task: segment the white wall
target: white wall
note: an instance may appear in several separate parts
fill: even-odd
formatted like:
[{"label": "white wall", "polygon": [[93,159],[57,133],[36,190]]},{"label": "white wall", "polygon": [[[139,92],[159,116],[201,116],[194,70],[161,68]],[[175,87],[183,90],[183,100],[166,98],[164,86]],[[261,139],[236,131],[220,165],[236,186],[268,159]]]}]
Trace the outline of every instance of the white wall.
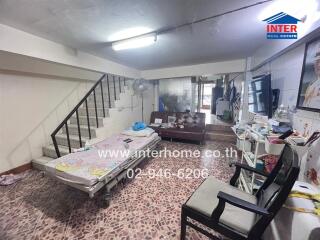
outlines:
[{"label": "white wall", "polygon": [[[301,44],[295,48],[267,63],[253,73],[256,75],[271,72],[272,81],[272,88],[280,88],[280,97],[279,104],[283,103],[286,106],[295,107],[296,105],[298,94],[303,61],[305,44]],[[301,216],[295,216],[287,215],[281,209],[280,214],[271,224],[269,228],[267,228],[265,235],[265,239],[301,239],[303,235],[305,240],[310,233],[312,228],[318,227],[318,219],[314,218],[311,215],[307,221],[309,223],[302,226],[300,225],[304,222],[299,220]],[[297,113],[293,114],[292,119],[293,127],[306,137],[311,135],[316,130],[320,130],[320,113],[312,112],[311,111],[297,110]],[[298,152],[300,153],[301,166],[299,181],[306,181],[306,172],[313,164],[316,165],[317,155],[310,152],[306,153],[298,148]],[[307,161],[307,155],[315,155],[314,161]],[[283,221],[285,217],[287,221]]]},{"label": "white wall", "polygon": [[[41,77],[0,73],[0,173],[28,163],[32,160],[42,156],[42,147],[50,144],[51,140],[50,135],[52,132],[71,110],[94,83],[93,81],[72,80]],[[118,133],[131,126],[133,122],[142,120],[141,96],[134,93],[130,85],[126,87],[126,91],[120,94],[120,100],[115,101],[115,107],[109,110],[109,117],[104,119],[104,127],[97,130],[97,137],[104,138]],[[149,89],[144,94],[144,121],[149,122],[151,113],[154,109],[154,101],[155,97],[154,86],[150,82]],[[127,81],[129,85],[132,81]]]},{"label": "white wall", "polygon": [[[132,78],[140,78],[140,71],[111,61],[88,54],[7,26],[0,24],[0,142],[0,173],[22,165],[42,155],[42,147],[50,142],[50,134],[54,129],[64,118],[87,91],[93,82],[88,83],[80,80],[98,80],[102,73],[109,73]],[[110,128],[116,124],[122,130],[132,119],[141,120],[131,115],[136,114],[140,116],[141,108],[137,107],[131,111],[123,111],[121,116],[114,114],[113,124]],[[145,116],[150,115],[150,107],[153,103],[153,98],[146,100],[146,107]],[[119,124],[125,120],[127,124]]]},{"label": "white wall", "polygon": [[47,40],[25,32],[0,24],[0,50],[37,58],[45,60],[69,65],[82,68],[103,72],[134,78],[140,77],[140,71],[102,58],[97,57],[87,53]]},{"label": "white wall", "polygon": [[62,77],[62,79],[69,78],[74,78],[78,80],[82,79],[83,80],[88,80],[97,81],[103,74],[99,72],[90,71],[68,66],[62,64],[54,63],[30,57],[12,53],[0,51],[0,71],[5,71],[10,73],[15,72],[21,74],[19,75],[26,74],[30,74],[41,75],[47,77],[51,76],[52,77]]},{"label": "white wall", "polygon": [[94,82],[89,83],[82,81],[56,79],[31,76],[26,76],[0,73],[0,173],[22,165],[31,161],[31,159],[36,158],[42,155],[42,146],[48,143],[50,134],[82,96],[92,84]]},{"label": "white wall", "polygon": [[[127,86],[125,92],[120,94],[120,100],[117,100],[115,104],[115,108],[109,109],[110,117],[104,119],[104,127],[97,132],[97,138],[103,138],[108,137],[119,133],[123,130],[129,128],[133,122],[140,121],[142,120],[142,100],[140,95],[135,95],[130,86]],[[144,119],[143,119],[146,123],[150,123],[150,116],[152,111],[154,111],[154,88],[151,83],[148,91],[144,92],[143,96],[144,108]]]},{"label": "white wall", "polygon": [[314,22],[309,22],[313,19],[307,19],[307,21],[303,23],[299,23],[298,26],[298,39],[296,40],[267,40],[268,42],[256,50],[252,56],[252,64],[251,68],[254,68],[266,62],[275,55],[278,54],[286,49],[292,45],[296,45],[300,42],[304,41],[303,37],[305,37],[313,31],[315,31],[320,25],[320,20],[318,20]]},{"label": "white wall", "polygon": [[159,79],[168,78],[187,77],[191,76],[210,75],[239,72],[244,72],[245,68],[245,59],[238,59],[240,60],[227,61],[201,64],[186,66],[182,66],[167,68],[158,69],[150,70],[146,70],[141,72],[141,76],[146,79]]},{"label": "white wall", "polygon": [[[304,55],[305,44],[301,44],[301,45],[295,48],[284,54],[272,61],[264,65],[259,69],[254,72],[254,75],[270,72],[272,77],[272,88],[276,88],[280,89],[280,95],[279,104],[284,104],[285,106],[294,107],[296,106],[298,94],[299,87]],[[312,132],[316,130],[320,130],[320,113],[311,112],[311,111],[298,110],[296,114],[293,115],[293,127],[306,136],[312,134]]]}]

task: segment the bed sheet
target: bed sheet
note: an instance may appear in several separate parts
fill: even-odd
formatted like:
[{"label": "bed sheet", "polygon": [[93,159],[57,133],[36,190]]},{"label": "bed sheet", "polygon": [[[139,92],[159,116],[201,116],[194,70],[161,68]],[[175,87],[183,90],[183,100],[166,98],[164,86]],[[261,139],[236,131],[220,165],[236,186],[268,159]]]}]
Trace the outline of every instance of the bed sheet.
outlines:
[{"label": "bed sheet", "polygon": [[[72,153],[51,161],[45,165],[45,170],[52,174],[59,176],[72,182],[89,186],[93,185],[103,176],[111,174],[126,165],[130,162],[130,157],[134,155],[137,150],[142,150],[149,144],[159,138],[157,134],[155,133],[148,137],[134,137],[120,134],[113,136],[95,144],[93,144],[90,150],[80,152]],[[123,141],[127,139],[133,140],[127,144]],[[108,150],[107,154],[101,154],[104,150]]]}]

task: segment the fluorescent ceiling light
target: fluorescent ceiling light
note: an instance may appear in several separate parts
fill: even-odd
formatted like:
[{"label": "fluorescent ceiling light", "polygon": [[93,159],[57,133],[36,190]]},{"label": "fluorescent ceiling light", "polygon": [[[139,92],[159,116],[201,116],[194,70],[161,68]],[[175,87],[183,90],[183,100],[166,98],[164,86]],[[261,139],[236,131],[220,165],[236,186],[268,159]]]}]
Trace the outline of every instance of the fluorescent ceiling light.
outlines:
[{"label": "fluorescent ceiling light", "polygon": [[108,38],[108,41],[111,42],[117,41],[119,40],[131,38],[137,36],[144,34],[146,34],[152,32],[153,30],[147,27],[132,27],[134,28],[129,28],[115,33]]},{"label": "fluorescent ceiling light", "polygon": [[128,49],[132,49],[136,48],[145,47],[154,44],[156,40],[156,34],[154,33],[150,33],[152,34],[147,34],[139,37],[135,37],[128,39],[117,41],[113,43],[112,44],[112,48],[117,51],[120,50]]}]

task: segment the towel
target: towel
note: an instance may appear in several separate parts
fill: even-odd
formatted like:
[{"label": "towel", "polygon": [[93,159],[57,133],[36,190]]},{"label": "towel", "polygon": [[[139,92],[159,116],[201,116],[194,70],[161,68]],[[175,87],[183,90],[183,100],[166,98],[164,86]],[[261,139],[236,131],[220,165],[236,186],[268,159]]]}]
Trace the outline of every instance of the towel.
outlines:
[{"label": "towel", "polygon": [[132,127],[133,130],[135,131],[139,131],[144,129],[148,126],[143,122],[135,122]]}]

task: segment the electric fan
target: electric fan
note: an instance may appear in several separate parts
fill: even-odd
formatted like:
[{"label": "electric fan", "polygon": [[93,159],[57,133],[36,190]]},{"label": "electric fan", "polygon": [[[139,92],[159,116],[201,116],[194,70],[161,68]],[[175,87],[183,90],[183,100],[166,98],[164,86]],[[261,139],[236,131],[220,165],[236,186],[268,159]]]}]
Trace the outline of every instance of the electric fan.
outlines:
[{"label": "electric fan", "polygon": [[145,80],[141,79],[137,79],[137,81],[136,79],[132,85],[132,89],[133,87],[134,94],[139,95],[141,96],[142,104],[142,121],[144,121],[144,104],[143,93],[149,89],[149,87]]}]

